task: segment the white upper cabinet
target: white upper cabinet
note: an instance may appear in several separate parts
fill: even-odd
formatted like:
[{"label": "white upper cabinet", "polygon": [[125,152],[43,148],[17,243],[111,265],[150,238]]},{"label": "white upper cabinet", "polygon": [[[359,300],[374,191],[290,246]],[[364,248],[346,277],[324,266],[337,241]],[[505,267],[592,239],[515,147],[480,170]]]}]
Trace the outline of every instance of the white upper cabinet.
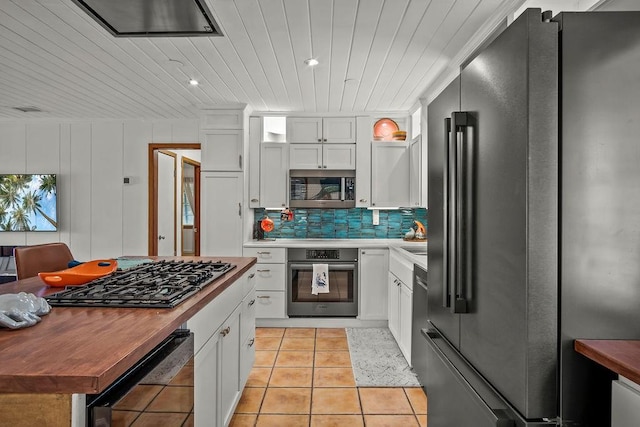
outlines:
[{"label": "white upper cabinet", "polygon": [[220,109],[202,110],[200,124],[201,158],[201,171],[238,172],[243,170],[243,164],[244,130],[247,126],[244,107],[240,109]]},{"label": "white upper cabinet", "polygon": [[289,169],[345,169],[352,170],[356,168],[356,144],[301,144],[293,143],[289,145],[290,152]]},{"label": "white upper cabinet", "polygon": [[289,166],[289,144],[284,142],[262,142],[264,133],[269,133],[272,140],[274,132],[265,132],[261,117],[250,117],[249,122],[249,208],[268,207],[285,207],[287,203],[287,174]]},{"label": "white upper cabinet", "polygon": [[323,118],[323,123],[322,127],[323,133],[323,142],[328,143],[356,143],[356,123],[354,117],[340,117],[338,118]]},{"label": "white upper cabinet", "polygon": [[277,143],[262,143],[260,147],[260,206],[269,208],[282,207],[287,207],[287,182],[288,160],[288,149],[287,144]]},{"label": "white upper cabinet", "polygon": [[410,191],[410,207],[418,207],[423,206],[422,201],[422,151],[421,136],[419,135],[411,141],[409,147],[409,159]]},{"label": "white upper cabinet", "polygon": [[287,139],[289,142],[302,143],[322,143],[322,118],[287,118]]},{"label": "white upper cabinet", "polygon": [[399,142],[374,142],[372,145],[372,153],[371,160],[372,164],[371,173],[372,178],[371,185],[371,206],[380,208],[387,207],[391,207],[410,206],[409,150],[406,142]]},{"label": "white upper cabinet", "polygon": [[201,129],[242,129],[244,126],[244,109],[237,109],[225,110],[221,109],[219,110],[205,110],[201,111]]},{"label": "white upper cabinet", "polygon": [[233,172],[242,171],[243,167],[243,130],[205,130],[201,132],[201,171],[224,171]]},{"label": "white upper cabinet", "polygon": [[304,117],[287,118],[287,141],[294,143],[356,143],[356,125],[354,117],[330,117],[326,118]]}]

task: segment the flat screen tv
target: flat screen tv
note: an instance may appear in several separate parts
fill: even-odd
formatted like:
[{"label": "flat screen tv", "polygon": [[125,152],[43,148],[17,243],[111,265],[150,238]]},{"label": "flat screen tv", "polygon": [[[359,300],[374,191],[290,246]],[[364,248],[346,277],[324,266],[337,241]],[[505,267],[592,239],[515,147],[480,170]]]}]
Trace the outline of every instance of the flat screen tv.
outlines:
[{"label": "flat screen tv", "polygon": [[13,231],[28,231],[33,232],[58,231],[56,174],[0,174],[0,232]]}]

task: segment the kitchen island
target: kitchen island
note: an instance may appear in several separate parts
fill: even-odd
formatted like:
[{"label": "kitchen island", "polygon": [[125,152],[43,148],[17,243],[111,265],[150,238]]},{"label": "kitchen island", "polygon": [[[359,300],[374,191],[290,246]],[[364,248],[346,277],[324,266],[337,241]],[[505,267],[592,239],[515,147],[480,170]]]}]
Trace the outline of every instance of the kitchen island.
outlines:
[{"label": "kitchen island", "polygon": [[[216,258],[181,257],[162,259],[207,260],[228,262],[237,266],[173,309],[139,308],[55,307],[35,326],[17,330],[0,329],[0,425],[32,425],[71,426],[72,400],[77,395],[100,393],[156,346],[247,273],[256,262],[255,258],[240,257]],[[0,286],[0,293],[29,292],[41,297],[61,290],[48,287],[37,277]]]}]

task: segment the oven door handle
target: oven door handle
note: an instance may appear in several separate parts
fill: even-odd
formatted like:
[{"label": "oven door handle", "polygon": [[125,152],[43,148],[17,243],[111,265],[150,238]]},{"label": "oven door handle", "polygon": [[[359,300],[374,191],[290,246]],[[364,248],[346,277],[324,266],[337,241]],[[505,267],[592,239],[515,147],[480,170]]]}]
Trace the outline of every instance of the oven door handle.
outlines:
[{"label": "oven door handle", "polygon": [[[331,263],[327,263],[330,271],[351,271],[357,268],[356,264],[347,264]],[[289,269],[302,270],[313,270],[313,264],[296,264],[294,263],[289,265]],[[322,264],[321,262],[317,264]]]}]

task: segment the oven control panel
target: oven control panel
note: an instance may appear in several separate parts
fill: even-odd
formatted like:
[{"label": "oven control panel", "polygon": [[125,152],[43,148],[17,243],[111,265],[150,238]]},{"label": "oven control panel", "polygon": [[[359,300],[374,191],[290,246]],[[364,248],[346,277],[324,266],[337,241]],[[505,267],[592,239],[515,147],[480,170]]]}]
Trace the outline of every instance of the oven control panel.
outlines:
[{"label": "oven control panel", "polygon": [[314,259],[335,260],[340,260],[340,250],[324,249],[307,249],[306,252],[306,259],[310,260]]}]

